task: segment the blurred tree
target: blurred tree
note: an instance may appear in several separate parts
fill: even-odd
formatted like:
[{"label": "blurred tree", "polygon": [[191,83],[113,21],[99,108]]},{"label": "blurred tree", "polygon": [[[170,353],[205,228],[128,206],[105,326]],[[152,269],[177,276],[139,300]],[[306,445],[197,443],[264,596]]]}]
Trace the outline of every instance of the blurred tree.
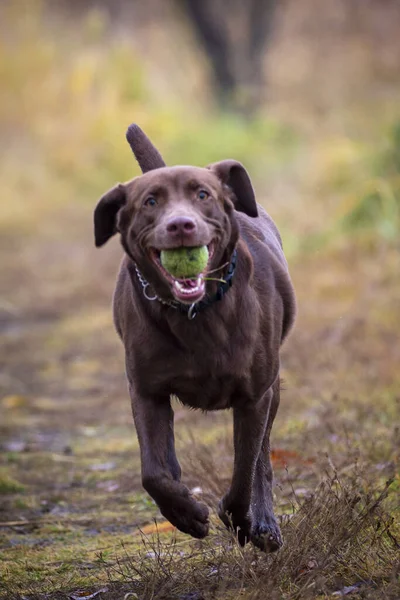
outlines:
[{"label": "blurred tree", "polygon": [[224,106],[240,110],[247,114],[252,114],[262,100],[262,91],[265,84],[264,78],[263,59],[273,28],[276,0],[249,0],[245,2],[238,0],[177,0],[178,5],[182,7],[191,22],[197,36],[207,56],[213,72],[214,86],[219,102]]},{"label": "blurred tree", "polygon": [[[398,81],[398,69],[400,53],[400,37],[397,32],[400,15],[400,0],[325,0],[321,11],[321,0],[162,0],[56,0],[41,0],[42,4],[56,13],[62,10],[77,20],[92,10],[104,15],[114,39],[130,40],[138,56],[142,57],[145,70],[153,73],[154,80],[167,72],[166,89],[170,84],[181,98],[181,90],[189,95],[199,90],[199,81],[204,82],[204,72],[209,73],[211,88],[221,106],[251,114],[265,103],[266,91],[270,102],[286,98],[298,108],[300,102],[322,113],[336,102],[348,103],[349,99],[365,95],[366,86],[389,85]],[[190,44],[187,33],[189,29],[195,33],[196,41],[206,60],[198,61],[196,44]],[[180,75],[187,72],[188,65],[194,71],[186,79]],[[168,43],[168,49],[162,49]]]}]

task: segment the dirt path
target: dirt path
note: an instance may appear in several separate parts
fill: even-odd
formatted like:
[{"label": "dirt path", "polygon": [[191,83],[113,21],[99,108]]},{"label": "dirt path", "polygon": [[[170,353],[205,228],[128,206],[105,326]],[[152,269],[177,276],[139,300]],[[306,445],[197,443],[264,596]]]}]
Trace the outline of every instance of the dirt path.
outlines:
[{"label": "dirt path", "polygon": [[[201,582],[193,583],[193,595],[177,584],[177,596],[162,587],[172,573],[162,575],[163,560],[157,562],[137,531],[161,516],[140,485],[138,449],[125,385],[122,349],[112,328],[110,300],[120,252],[117,241],[102,253],[91,248],[90,211],[84,208],[78,219],[75,213],[59,214],[53,228],[2,241],[2,262],[5,266],[0,314],[2,373],[0,377],[1,434],[0,485],[0,594],[5,598],[66,598],[78,588],[93,592],[108,587],[98,598],[123,598],[125,593],[141,589],[139,598],[237,598],[229,587],[231,563],[219,572],[218,585],[200,592]],[[298,257],[291,266],[300,305],[297,327],[282,355],[285,389],[273,439],[278,513],[283,517],[287,540],[297,540],[296,556],[286,543],[279,564],[293,565],[285,581],[277,580],[272,586],[281,598],[314,597],[328,598],[333,591],[356,583],[368,598],[396,598],[393,563],[399,530],[396,496],[400,489],[398,466],[400,344],[398,254],[387,248],[366,256],[359,248],[347,246]],[[335,482],[339,503],[332,518],[345,513],[346,497],[356,486],[365,508],[376,487],[393,478],[381,518],[382,528],[389,527],[390,514],[397,519],[385,537],[370,541],[370,564],[365,563],[365,542],[346,540],[350,548],[346,566],[338,558],[334,567],[328,562],[319,565],[318,545],[296,538],[288,516],[294,514],[326,478]],[[215,508],[219,496],[228,483],[231,464],[230,414],[198,415],[176,406],[178,448],[183,460],[184,480]],[[142,556],[144,547],[154,564],[141,571],[141,582],[153,581],[155,589],[135,587],[135,565],[122,557]],[[263,589],[254,572],[241,588],[245,598]],[[232,540],[220,530],[216,517],[213,538],[226,549]],[[180,552],[194,552],[185,536],[177,535]],[[164,555],[171,542],[171,532],[161,534]],[[196,547],[205,561],[212,541]],[[236,569],[248,569],[250,563],[236,563]],[[325,529],[326,539],[334,539],[334,533]],[[305,581],[315,584],[306,593]],[[198,573],[205,570],[195,562]]]}]

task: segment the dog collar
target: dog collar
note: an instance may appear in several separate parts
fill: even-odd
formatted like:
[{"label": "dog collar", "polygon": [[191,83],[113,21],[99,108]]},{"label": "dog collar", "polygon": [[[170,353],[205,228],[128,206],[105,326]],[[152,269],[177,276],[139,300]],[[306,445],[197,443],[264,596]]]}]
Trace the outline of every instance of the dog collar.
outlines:
[{"label": "dog collar", "polygon": [[156,300],[162,304],[172,307],[182,313],[187,315],[188,319],[191,320],[195,318],[197,314],[209,306],[221,300],[233,284],[233,277],[235,272],[237,260],[237,249],[235,248],[232,254],[228,269],[223,281],[219,282],[216,293],[211,297],[190,305],[184,304],[174,300],[165,300],[156,295],[152,296],[148,294],[148,289],[151,285],[143,276],[140,272],[136,264],[134,263],[135,270],[139,281],[143,289],[143,293],[146,299],[150,301],[154,301]]}]

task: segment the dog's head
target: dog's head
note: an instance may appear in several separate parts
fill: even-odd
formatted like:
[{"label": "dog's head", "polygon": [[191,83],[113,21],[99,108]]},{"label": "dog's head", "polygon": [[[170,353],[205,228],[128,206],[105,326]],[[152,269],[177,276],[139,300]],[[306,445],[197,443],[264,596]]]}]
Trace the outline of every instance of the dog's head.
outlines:
[{"label": "dog's head", "polygon": [[[148,142],[148,152],[137,152],[133,142],[131,144],[144,174],[124,184],[118,184],[103,196],[96,207],[94,217],[96,246],[101,246],[118,231],[121,235],[121,242],[126,252],[132,259],[160,297],[190,304],[202,300],[206,287],[204,277],[229,261],[239,236],[235,210],[243,212],[252,217],[257,216],[257,206],[250,179],[244,167],[238,161],[226,160],[203,168],[187,166],[166,167],[158,153],[146,138],[141,138]],[[191,247],[208,246],[209,260],[204,272],[193,280],[175,278],[164,269],[160,260],[160,251],[184,246]]]}]

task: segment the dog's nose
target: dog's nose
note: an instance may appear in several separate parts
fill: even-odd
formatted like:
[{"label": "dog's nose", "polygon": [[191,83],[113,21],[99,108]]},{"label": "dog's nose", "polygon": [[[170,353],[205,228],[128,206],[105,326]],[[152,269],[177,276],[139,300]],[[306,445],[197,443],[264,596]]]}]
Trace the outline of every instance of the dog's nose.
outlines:
[{"label": "dog's nose", "polygon": [[194,220],[189,217],[183,216],[179,216],[171,219],[167,222],[166,229],[168,233],[174,236],[189,236],[193,234],[196,230],[196,224]]}]

